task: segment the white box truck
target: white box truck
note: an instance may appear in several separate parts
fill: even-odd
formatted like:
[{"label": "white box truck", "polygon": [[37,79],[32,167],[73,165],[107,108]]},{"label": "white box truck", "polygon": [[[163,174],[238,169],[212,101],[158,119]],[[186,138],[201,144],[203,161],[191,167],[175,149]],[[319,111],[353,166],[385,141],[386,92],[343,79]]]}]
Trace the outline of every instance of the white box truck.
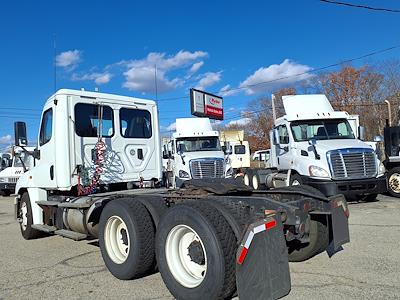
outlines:
[{"label": "white box truck", "polygon": [[176,130],[172,135],[169,141],[165,141],[163,148],[164,179],[166,187],[181,187],[184,182],[191,179],[210,179],[227,178],[232,177],[232,170],[231,166],[225,158],[225,155],[220,144],[219,135],[218,131],[213,130],[209,118],[180,118],[176,120]]},{"label": "white box truck", "polygon": [[329,101],[325,95],[297,95],[293,96],[283,96],[283,103],[286,114],[275,120],[274,127],[270,134],[271,150],[270,167],[266,168],[251,170],[245,175],[245,180],[256,189],[260,188],[262,184],[269,188],[304,184],[314,187],[327,196],[340,193],[350,198],[361,198],[372,201],[380,193],[387,192],[387,183],[384,166],[379,160],[372,146],[363,141],[363,127],[358,127],[359,132],[355,133],[348,120],[351,116],[347,113],[342,111],[334,111]]},{"label": "white box truck", "polygon": [[[24,239],[32,239],[45,235],[57,235],[77,240],[97,238],[105,265],[115,277],[126,280],[144,276],[158,269],[164,282],[176,299],[229,299],[236,295],[243,299],[277,299],[289,293],[291,288],[288,260],[296,261],[305,260],[326,250],[332,254],[349,241],[347,203],[342,195],[327,197],[319,195],[313,189],[298,187],[256,193],[231,179],[191,179],[191,188],[177,190],[157,189],[137,189],[102,193],[98,187],[108,184],[151,181],[161,178],[161,142],[156,105],[154,101],[88,91],[60,90],[47,100],[43,110],[38,138],[38,147],[31,153],[36,159],[36,166],[21,175],[16,186],[15,210]],[[15,122],[16,146],[27,146],[26,126],[24,122]],[[90,177],[83,181],[86,172]]]}]

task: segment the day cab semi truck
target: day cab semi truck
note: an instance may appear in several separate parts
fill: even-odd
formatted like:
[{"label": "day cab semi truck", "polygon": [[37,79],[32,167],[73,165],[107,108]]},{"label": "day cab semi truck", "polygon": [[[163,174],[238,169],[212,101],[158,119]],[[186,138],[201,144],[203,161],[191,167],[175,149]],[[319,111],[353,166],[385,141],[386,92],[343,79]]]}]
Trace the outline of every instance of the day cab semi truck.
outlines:
[{"label": "day cab semi truck", "polygon": [[364,130],[360,126],[358,135],[354,133],[347,119],[353,117],[343,111],[334,111],[329,101],[325,95],[294,95],[282,97],[286,114],[275,120],[274,127],[270,134],[271,147],[269,167],[249,170],[245,176],[254,189],[258,189],[263,185],[269,188],[298,185],[309,185],[319,190],[326,196],[338,194],[343,194],[350,199],[363,199],[367,201],[373,201],[379,193],[387,192],[387,183],[384,166],[379,160],[372,146],[363,141]]},{"label": "day cab semi truck", "polygon": [[[48,235],[57,235],[75,240],[98,239],[101,252],[105,265],[114,276],[124,280],[138,278],[159,271],[164,282],[176,299],[229,299],[237,295],[242,299],[277,299],[289,293],[291,287],[288,261],[303,261],[326,250],[332,255],[349,241],[347,203],[342,195],[326,197],[309,187],[294,187],[262,192],[255,192],[231,179],[193,179],[185,182],[183,188],[175,190],[145,188],[144,182],[160,181],[162,176],[160,132],[155,101],[94,92],[61,89],[50,97],[44,105],[38,137],[38,147],[30,153],[36,158],[36,165],[20,177],[16,186],[15,208],[22,235],[26,240]],[[25,122],[15,122],[16,145],[25,147],[27,143]],[[120,183],[137,183],[138,189],[113,191]],[[103,186],[108,186],[108,192],[103,192]]]},{"label": "day cab semi truck", "polygon": [[185,181],[192,179],[219,179],[232,177],[232,168],[226,159],[220,143],[218,131],[213,130],[209,118],[180,118],[176,120],[176,130],[171,137],[163,146],[163,160],[164,172],[163,176],[166,187],[181,187]]},{"label": "day cab semi truck", "polygon": [[[7,155],[5,161],[3,165],[4,168],[0,171],[0,195],[8,196],[14,193],[15,189],[16,183],[21,175],[27,170],[32,167],[34,163],[32,157],[28,155],[21,149],[17,147],[13,147],[13,150],[11,154]],[[35,148],[31,147],[26,147],[26,151],[31,151]]]}]

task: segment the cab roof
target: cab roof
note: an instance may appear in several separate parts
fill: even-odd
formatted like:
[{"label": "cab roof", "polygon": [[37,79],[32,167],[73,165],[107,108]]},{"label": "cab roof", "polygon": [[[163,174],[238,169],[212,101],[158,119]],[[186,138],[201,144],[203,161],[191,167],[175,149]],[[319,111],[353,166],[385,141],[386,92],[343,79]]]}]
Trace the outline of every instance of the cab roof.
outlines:
[{"label": "cab roof", "polygon": [[66,89],[60,89],[55,93],[51,96],[50,96],[46,102],[46,104],[54,100],[58,96],[64,95],[68,95],[79,96],[85,98],[91,98],[101,100],[101,99],[114,100],[118,102],[125,103],[129,102],[131,104],[135,102],[139,104],[152,105],[156,105],[155,101],[151,100],[137,98],[133,97],[117,95],[113,94],[96,92],[80,90]]}]

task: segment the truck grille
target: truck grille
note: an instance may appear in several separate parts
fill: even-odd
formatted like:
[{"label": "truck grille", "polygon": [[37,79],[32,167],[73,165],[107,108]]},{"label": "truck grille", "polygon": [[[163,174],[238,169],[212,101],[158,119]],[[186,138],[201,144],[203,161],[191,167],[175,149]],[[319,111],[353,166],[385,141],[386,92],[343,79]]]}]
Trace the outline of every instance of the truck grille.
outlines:
[{"label": "truck grille", "polygon": [[328,160],[330,167],[333,180],[334,179],[358,179],[375,177],[377,173],[376,158],[375,154],[372,149],[340,149],[338,150],[332,150],[327,153]]},{"label": "truck grille", "polygon": [[190,166],[191,174],[193,179],[210,178],[223,178],[224,176],[223,163],[223,159],[215,158],[211,158],[213,159],[199,159],[191,160],[190,162]]}]

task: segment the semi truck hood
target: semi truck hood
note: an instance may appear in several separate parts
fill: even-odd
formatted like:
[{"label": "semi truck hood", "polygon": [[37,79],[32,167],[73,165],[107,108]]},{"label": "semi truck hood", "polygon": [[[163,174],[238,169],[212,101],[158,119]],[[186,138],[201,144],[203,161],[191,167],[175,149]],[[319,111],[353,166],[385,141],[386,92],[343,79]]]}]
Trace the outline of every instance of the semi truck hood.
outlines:
[{"label": "semi truck hood", "polygon": [[318,152],[325,153],[331,150],[339,149],[352,148],[363,148],[372,149],[372,147],[362,141],[355,139],[333,139],[331,140],[317,140],[315,145]]},{"label": "semi truck hood", "polygon": [[185,152],[183,153],[184,159],[185,161],[189,161],[193,159],[212,158],[224,158],[224,153],[221,151],[195,151],[193,152]]}]

